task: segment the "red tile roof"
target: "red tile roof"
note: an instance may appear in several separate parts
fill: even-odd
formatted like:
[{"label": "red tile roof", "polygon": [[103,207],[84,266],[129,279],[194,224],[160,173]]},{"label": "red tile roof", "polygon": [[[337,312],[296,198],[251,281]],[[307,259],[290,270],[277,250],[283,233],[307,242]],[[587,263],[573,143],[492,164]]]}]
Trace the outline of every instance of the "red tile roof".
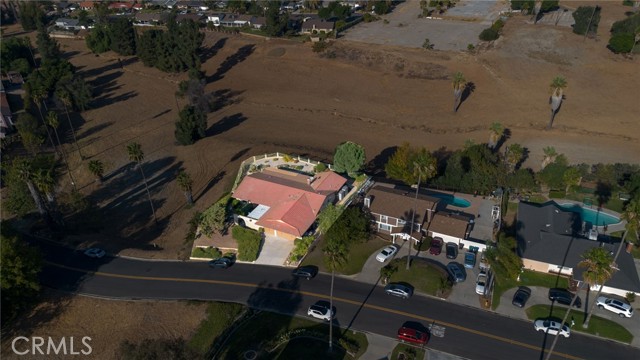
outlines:
[{"label": "red tile roof", "polygon": [[346,179],[331,171],[327,171],[317,175],[313,181],[308,176],[285,170],[267,168],[261,172],[252,174],[245,177],[233,194],[234,198],[247,201],[256,204],[267,205],[270,209],[255,223],[261,226],[297,236],[302,236],[315,220],[325,201],[327,196],[337,191],[346,183]]},{"label": "red tile roof", "polygon": [[78,5],[82,8],[93,8],[94,6],[94,2],[92,1],[85,1],[83,2],[82,2]]},{"label": "red tile roof", "polygon": [[111,9],[130,9],[133,7],[133,3],[117,2],[118,3],[113,3],[109,4],[108,8]]}]

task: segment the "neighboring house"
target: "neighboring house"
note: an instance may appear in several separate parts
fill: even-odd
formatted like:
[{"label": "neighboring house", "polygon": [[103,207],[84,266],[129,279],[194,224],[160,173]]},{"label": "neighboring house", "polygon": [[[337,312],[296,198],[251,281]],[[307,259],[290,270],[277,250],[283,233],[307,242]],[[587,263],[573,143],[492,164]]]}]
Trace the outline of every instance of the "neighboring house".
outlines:
[{"label": "neighboring house", "polygon": [[221,25],[221,21],[224,19],[225,15],[226,14],[213,14],[207,16],[207,20],[208,24],[209,22],[213,23],[214,26],[219,26]]},{"label": "neighboring house", "polygon": [[329,203],[335,202],[337,192],[345,185],[347,180],[331,170],[316,174],[312,177],[288,170],[273,168],[266,168],[261,171],[245,176],[232,195],[236,199],[257,205],[245,216],[237,216],[245,226],[255,229],[264,228],[265,234],[293,240],[301,237],[309,230],[321,210]]},{"label": "neighboring house", "polygon": [[188,1],[186,2],[179,2],[177,6],[179,7],[177,8],[188,9],[192,9],[197,10],[206,11],[210,8],[202,1]]},{"label": "neighboring house", "polygon": [[161,24],[164,20],[165,14],[161,13],[135,13],[135,20],[134,25],[143,26],[151,26]]},{"label": "neighboring house", "polygon": [[484,251],[486,248],[486,243],[468,239],[471,230],[472,218],[468,216],[444,211],[438,211],[433,217],[429,225],[427,232],[429,236],[442,238],[446,242],[452,242],[458,245],[462,244],[464,248],[474,251]]},{"label": "neighboring house", "polygon": [[[395,244],[396,236],[407,240],[410,236],[416,242],[421,241],[423,237],[423,230],[431,220],[436,211],[437,205],[440,199],[419,193],[416,201],[416,193],[414,189],[408,188],[395,188],[390,185],[383,185],[379,184],[372,187],[367,193],[364,200],[365,206],[369,208],[376,224],[377,231],[390,234]],[[415,205],[415,212],[413,229],[411,229],[411,219]]]},{"label": "neighboring house", "polygon": [[265,27],[266,25],[266,18],[264,17],[254,17],[251,22],[251,26],[256,29],[261,29]]},{"label": "neighboring house", "polygon": [[79,24],[79,20],[75,19],[64,18],[60,18],[55,21],[55,26],[68,30],[77,30],[84,29],[84,26],[80,26]]},{"label": "neighboring house", "polygon": [[224,19],[220,19],[220,25],[227,27],[236,27],[251,26],[251,23],[254,18],[254,16],[243,14],[245,15],[225,14]]},{"label": "neighboring house", "polygon": [[153,5],[160,6],[172,9],[176,4],[178,0],[151,0],[151,4]]},{"label": "neighboring house", "polygon": [[14,129],[14,125],[11,108],[10,108],[7,97],[6,98],[6,94],[3,89],[0,93],[0,138],[3,138]]},{"label": "neighboring house", "polygon": [[133,10],[139,11],[145,8],[144,4],[138,3],[136,3],[132,6]]},{"label": "neighboring house", "polygon": [[204,17],[203,15],[196,14],[192,13],[188,13],[186,14],[177,14],[176,17],[176,21],[178,22],[188,20],[192,20],[197,23],[201,22]]},{"label": "neighboring house", "polygon": [[316,32],[317,34],[322,32],[327,33],[333,31],[335,25],[335,21],[327,21],[320,19],[310,19],[303,22],[301,28],[301,32],[307,34]]},{"label": "neighboring house", "polygon": [[108,8],[114,10],[131,10],[133,6],[133,3],[129,2],[116,2],[108,5]]},{"label": "neighboring house", "polygon": [[[545,273],[558,273],[571,276],[582,285],[584,269],[577,267],[578,263],[583,260],[582,256],[586,251],[595,247],[602,247],[614,254],[617,250],[619,243],[608,243],[597,240],[590,240],[584,233],[582,221],[579,214],[567,210],[552,202],[539,204],[520,202],[518,207],[517,220],[517,232],[518,254],[522,259],[524,268]],[[640,281],[632,255],[622,250],[616,260],[617,270],[604,287],[603,292],[625,296],[627,292],[633,292],[640,295]],[[598,286],[591,290],[598,290]]]},{"label": "neighboring house", "polygon": [[95,6],[94,2],[92,1],[83,1],[85,2],[80,2],[79,5],[80,9],[88,11],[93,10],[93,9]]}]

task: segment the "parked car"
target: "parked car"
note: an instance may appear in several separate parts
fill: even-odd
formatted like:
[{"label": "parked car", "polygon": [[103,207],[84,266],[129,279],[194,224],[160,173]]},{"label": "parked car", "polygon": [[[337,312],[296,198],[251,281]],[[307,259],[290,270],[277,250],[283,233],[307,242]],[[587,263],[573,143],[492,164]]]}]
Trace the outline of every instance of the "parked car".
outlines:
[{"label": "parked car", "polygon": [[596,303],[599,308],[607,310],[617,314],[621,317],[625,317],[629,318],[633,316],[633,308],[629,304],[616,299],[610,298],[603,296],[597,297]]},{"label": "parked car", "polygon": [[314,304],[309,307],[307,314],[312,317],[326,321],[330,321],[333,316],[334,311],[330,309],[330,304],[328,301],[320,300]]},{"label": "parked car", "polygon": [[476,254],[472,252],[466,252],[464,256],[464,266],[467,268],[473,268],[475,267],[476,259]]},{"label": "parked car", "polygon": [[484,295],[486,291],[487,279],[487,274],[483,272],[481,272],[477,277],[475,290],[478,295]]},{"label": "parked car", "polygon": [[447,265],[447,269],[452,278],[455,283],[464,282],[466,279],[466,272],[464,269],[463,265],[460,264],[456,262],[449,262]]},{"label": "parked car", "polygon": [[528,300],[531,294],[531,289],[527,287],[521,285],[515,293],[512,302],[513,305],[518,307],[523,308]]},{"label": "parked car", "polygon": [[229,258],[225,257],[221,257],[221,258],[209,261],[209,266],[213,268],[218,268],[225,269],[231,266],[233,261]]},{"label": "parked car", "polygon": [[103,249],[97,248],[90,248],[84,251],[84,255],[89,257],[92,258],[97,258],[99,259],[105,256],[107,254],[106,253]]},{"label": "parked car", "polygon": [[[566,289],[556,288],[550,288],[548,296],[550,301],[556,301],[561,304],[566,305],[570,305],[575,295]],[[574,306],[581,309],[581,300],[578,296],[575,302]]]},{"label": "parked car", "polygon": [[550,335],[556,335],[559,333],[567,339],[570,335],[570,331],[569,327],[565,325],[561,326],[561,324],[557,322],[543,319],[539,319],[534,322],[534,327],[536,331],[543,331]]},{"label": "parked car", "polygon": [[450,242],[449,241],[446,245],[446,257],[449,259],[456,259],[458,255],[458,245],[454,243]]},{"label": "parked car", "polygon": [[397,339],[401,342],[406,342],[423,346],[428,342],[429,336],[427,332],[412,328],[403,326],[398,331],[397,335]]},{"label": "parked car", "polygon": [[399,283],[390,283],[384,287],[386,288],[384,289],[387,294],[405,299],[409,299],[412,295],[414,290],[410,287],[406,285]]},{"label": "parked car", "polygon": [[441,253],[444,242],[441,238],[437,237],[436,237],[432,239],[430,246],[429,253],[433,255],[438,255]]},{"label": "parked car", "polygon": [[376,256],[376,260],[380,262],[384,262],[390,258],[394,255],[395,255],[398,250],[398,248],[392,245],[390,245],[381,250],[379,254]]},{"label": "parked car", "polygon": [[489,268],[490,270],[490,265],[487,260],[485,251],[483,251],[480,256],[479,267],[480,271],[488,272]]},{"label": "parked car", "polygon": [[306,278],[308,280],[315,277],[316,276],[318,272],[318,268],[314,266],[302,266],[297,268],[292,271],[292,275],[296,277]]}]

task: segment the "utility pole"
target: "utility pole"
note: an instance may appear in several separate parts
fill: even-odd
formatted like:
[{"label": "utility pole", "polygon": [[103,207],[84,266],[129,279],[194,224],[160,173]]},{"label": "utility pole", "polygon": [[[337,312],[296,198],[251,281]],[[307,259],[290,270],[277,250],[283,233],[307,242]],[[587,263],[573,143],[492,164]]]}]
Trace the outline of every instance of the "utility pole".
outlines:
[{"label": "utility pole", "polygon": [[[414,228],[414,223],[416,216],[417,199],[418,199],[419,186],[421,181],[421,172],[419,172],[419,177],[416,189],[414,204],[411,216],[411,222],[409,238],[409,251],[407,259],[406,270],[410,270],[411,253],[411,249],[413,245],[412,242],[412,236]],[[414,164],[415,167],[418,164]]]}]

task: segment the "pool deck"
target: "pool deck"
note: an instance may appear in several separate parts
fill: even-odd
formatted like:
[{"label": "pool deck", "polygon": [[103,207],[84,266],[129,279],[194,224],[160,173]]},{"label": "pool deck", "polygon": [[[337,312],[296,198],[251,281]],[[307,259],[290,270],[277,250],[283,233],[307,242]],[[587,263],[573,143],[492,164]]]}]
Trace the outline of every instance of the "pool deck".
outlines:
[{"label": "pool deck", "polygon": [[[607,229],[605,232],[604,226],[595,226],[599,233],[603,234],[608,232],[612,233],[610,232],[625,231],[626,221],[620,220],[618,223],[614,224],[607,225]],[[551,201],[553,201],[559,205],[572,204],[584,207],[584,205],[582,202],[573,200],[565,199],[556,199]],[[605,208],[600,208],[600,212],[620,219],[620,218],[621,214]],[[587,208],[596,211],[597,207],[590,206]]]}]

